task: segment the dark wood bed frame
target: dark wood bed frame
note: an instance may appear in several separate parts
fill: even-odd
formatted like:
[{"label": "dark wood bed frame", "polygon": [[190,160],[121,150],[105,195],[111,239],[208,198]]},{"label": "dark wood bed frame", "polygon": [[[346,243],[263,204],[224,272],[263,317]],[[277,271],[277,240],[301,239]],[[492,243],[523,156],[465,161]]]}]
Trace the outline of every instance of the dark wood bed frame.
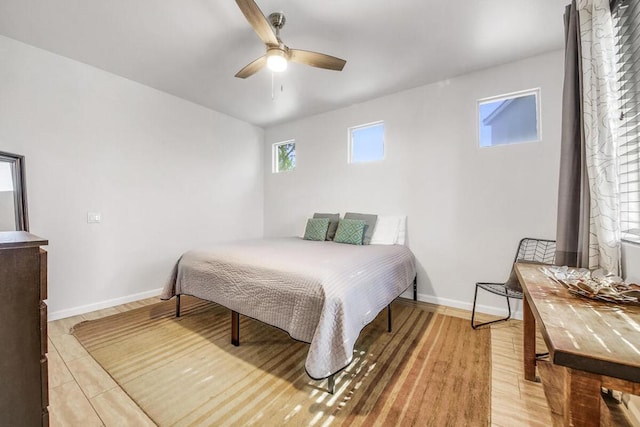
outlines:
[{"label": "dark wood bed frame", "polygon": [[[232,310],[231,313],[231,344],[237,347],[240,345],[240,313]],[[335,386],[335,373],[327,377],[328,381],[328,391],[330,394],[334,394]],[[388,333],[392,332],[392,319],[391,304],[387,305],[388,329]],[[413,300],[417,302],[417,275],[413,281]],[[176,317],[180,317],[180,294],[176,294]]]}]

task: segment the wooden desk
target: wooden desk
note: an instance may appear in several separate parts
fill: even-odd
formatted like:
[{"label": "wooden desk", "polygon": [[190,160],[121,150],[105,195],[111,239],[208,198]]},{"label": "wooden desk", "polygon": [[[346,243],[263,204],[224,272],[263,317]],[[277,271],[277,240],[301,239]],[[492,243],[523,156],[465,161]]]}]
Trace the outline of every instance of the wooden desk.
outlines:
[{"label": "wooden desk", "polygon": [[[594,301],[570,294],[565,287],[549,278],[541,272],[540,265],[517,263],[515,269],[524,293],[524,368],[525,380],[536,380],[535,370],[537,364],[552,412],[561,418],[565,426],[600,426],[602,401],[599,388],[604,387],[633,394],[640,394],[640,307]],[[535,351],[536,321],[549,351],[549,362],[537,361]]]}]

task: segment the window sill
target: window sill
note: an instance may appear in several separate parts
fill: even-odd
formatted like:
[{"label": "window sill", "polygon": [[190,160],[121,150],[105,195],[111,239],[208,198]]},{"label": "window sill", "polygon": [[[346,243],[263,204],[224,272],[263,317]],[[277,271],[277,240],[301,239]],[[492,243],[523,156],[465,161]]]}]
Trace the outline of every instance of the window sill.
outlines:
[{"label": "window sill", "polygon": [[623,243],[632,245],[636,246],[640,246],[640,236],[636,235],[626,235],[621,239]]}]

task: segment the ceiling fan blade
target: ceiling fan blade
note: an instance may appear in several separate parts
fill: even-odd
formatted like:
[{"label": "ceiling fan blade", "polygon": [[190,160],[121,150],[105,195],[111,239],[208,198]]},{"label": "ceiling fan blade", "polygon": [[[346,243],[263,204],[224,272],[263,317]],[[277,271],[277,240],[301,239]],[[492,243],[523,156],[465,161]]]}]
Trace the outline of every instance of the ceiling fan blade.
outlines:
[{"label": "ceiling fan blade", "polygon": [[260,57],[244,67],[237,73],[236,73],[235,77],[242,78],[244,79],[251,76],[257,72],[261,69],[266,65],[266,54],[265,56]]},{"label": "ceiling fan blade", "polygon": [[310,51],[294,49],[290,49],[290,61],[315,67],[332,70],[341,71],[346,63],[346,61],[342,59],[328,55]]},{"label": "ceiling fan blade", "polygon": [[278,45],[279,43],[273,30],[269,22],[257,5],[254,0],[236,0],[237,4],[249,23],[253,28],[260,38],[265,44]]}]

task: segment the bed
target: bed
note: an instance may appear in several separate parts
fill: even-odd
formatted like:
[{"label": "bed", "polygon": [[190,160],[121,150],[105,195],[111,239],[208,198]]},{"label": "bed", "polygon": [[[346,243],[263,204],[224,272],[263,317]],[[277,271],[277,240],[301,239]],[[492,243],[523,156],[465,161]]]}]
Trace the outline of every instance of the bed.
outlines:
[{"label": "bed", "polygon": [[214,302],[230,309],[236,315],[233,330],[238,327],[237,313],[253,318],[286,331],[293,338],[310,344],[305,364],[306,373],[315,380],[329,378],[331,387],[333,375],[351,363],[355,341],[363,328],[397,297],[413,284],[415,293],[416,268],[414,254],[404,245],[366,245],[358,246],[327,241],[310,241],[297,237],[252,240],[226,244],[203,251],[190,251],[184,254],[176,264],[161,296],[164,300],[174,296],[189,295]]}]

